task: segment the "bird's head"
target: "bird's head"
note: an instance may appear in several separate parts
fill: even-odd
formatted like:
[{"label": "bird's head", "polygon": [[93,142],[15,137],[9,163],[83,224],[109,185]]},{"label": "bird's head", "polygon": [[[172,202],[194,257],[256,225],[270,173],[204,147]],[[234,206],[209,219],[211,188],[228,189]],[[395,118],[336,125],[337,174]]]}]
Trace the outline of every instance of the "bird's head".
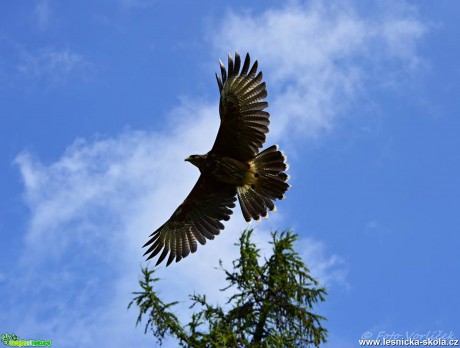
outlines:
[{"label": "bird's head", "polygon": [[203,168],[202,167],[206,160],[207,156],[208,155],[191,155],[184,160],[187,161],[199,168]]}]

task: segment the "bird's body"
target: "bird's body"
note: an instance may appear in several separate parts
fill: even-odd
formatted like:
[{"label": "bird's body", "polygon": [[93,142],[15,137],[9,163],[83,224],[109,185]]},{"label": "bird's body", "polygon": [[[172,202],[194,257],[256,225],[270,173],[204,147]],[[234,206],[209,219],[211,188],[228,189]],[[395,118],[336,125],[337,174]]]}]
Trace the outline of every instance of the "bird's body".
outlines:
[{"label": "bird's body", "polygon": [[189,195],[173,214],[170,219],[152,234],[150,239],[144,246],[151,245],[146,254],[150,253],[149,259],[162,252],[156,264],[161,263],[169,253],[167,266],[174,260],[178,261],[197,250],[197,242],[204,245],[207,239],[213,239],[224,227],[221,221],[230,219],[237,195],[245,221],[257,220],[261,217],[267,217],[267,211],[275,210],[273,200],[282,199],[289,186],[286,182],[289,177],[285,172],[288,168],[284,154],[279,150],[277,145],[272,146],[259,153],[268,132],[269,114],[264,110],[269,104],[264,100],[267,95],[261,72],[257,73],[257,60],[250,69],[250,59],[248,53],[240,72],[241,60],[236,52],[234,62],[229,55],[228,62],[228,75],[224,65],[220,62],[222,79],[216,75],[221,96],[219,106],[221,124],[213,148],[205,155],[190,155],[186,160],[198,167],[201,173],[200,177]]},{"label": "bird's body", "polygon": [[[228,157],[222,157],[212,154],[207,154],[203,155],[193,155],[196,156],[193,160],[189,158],[187,160],[198,167],[202,175],[212,178],[219,182],[240,186],[250,182],[254,175],[254,171],[251,168],[249,163],[244,162]],[[195,158],[197,161],[193,162]]]}]

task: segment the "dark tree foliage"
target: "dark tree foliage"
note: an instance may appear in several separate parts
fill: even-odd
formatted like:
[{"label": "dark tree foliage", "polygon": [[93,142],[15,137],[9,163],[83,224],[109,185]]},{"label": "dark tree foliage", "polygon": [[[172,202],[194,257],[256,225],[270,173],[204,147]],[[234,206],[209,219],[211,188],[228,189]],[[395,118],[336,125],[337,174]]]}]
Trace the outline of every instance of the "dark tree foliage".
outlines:
[{"label": "dark tree foliage", "polygon": [[225,273],[228,286],[220,291],[234,288],[234,293],[227,302],[229,310],[225,310],[221,307],[208,304],[205,295],[191,294],[192,307],[199,307],[200,311],[194,313],[189,323],[183,326],[170,309],[179,302],[165,303],[158,297],[153,288],[160,278],[153,278],[154,269],[142,268],[143,279],[139,281],[142,291],[132,293],[137,296],[130,302],[128,309],[134,303],[141,309],[136,324],[140,324],[144,315],[148,316],[145,332],[150,328],[160,345],[166,335],[176,338],[181,347],[318,347],[326,341],[327,331],[322,325],[324,317],[315,313],[314,308],[316,303],[325,301],[326,290],[318,286],[318,282],[309,275],[309,270],[293,247],[298,236],[290,231],[272,233],[273,255],[262,264],[259,264],[260,251],[251,240],[253,230],[247,230],[242,233],[238,245],[240,249],[240,258],[233,261],[233,268],[232,272],[223,269],[221,260],[220,267]]}]

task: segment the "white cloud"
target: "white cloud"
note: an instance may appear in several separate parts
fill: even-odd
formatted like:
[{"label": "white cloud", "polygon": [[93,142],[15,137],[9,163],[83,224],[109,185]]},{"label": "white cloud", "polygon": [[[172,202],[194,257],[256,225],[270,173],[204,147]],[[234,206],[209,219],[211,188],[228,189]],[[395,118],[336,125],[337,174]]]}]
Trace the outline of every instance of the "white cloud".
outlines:
[{"label": "white cloud", "polygon": [[21,60],[17,67],[17,71],[24,76],[29,77],[44,77],[53,82],[58,82],[71,75],[79,74],[79,76],[83,75],[91,65],[85,58],[84,56],[78,53],[70,51],[69,49],[63,49],[59,50],[51,48],[46,48],[37,53],[32,53],[25,50],[21,50]]},{"label": "white cloud", "polygon": [[237,50],[241,53],[251,52],[252,57],[259,59],[266,74],[270,79],[268,84],[273,126],[271,136],[278,138],[284,134],[289,133],[315,138],[335,127],[337,119],[356,97],[361,94],[368,84],[389,84],[401,78],[401,71],[414,69],[420,60],[416,51],[417,45],[426,30],[414,14],[414,10],[402,5],[384,8],[380,5],[378,15],[371,13],[359,13],[349,1],[337,2],[310,1],[306,4],[294,2],[279,9],[273,9],[259,14],[230,12],[222,22],[221,30],[216,31],[212,41],[219,54],[231,50]]},{"label": "white cloud", "polygon": [[47,27],[50,19],[51,13],[51,9],[49,4],[49,0],[39,0],[35,8],[34,14],[35,14],[37,21],[38,27],[43,30]]},{"label": "white cloud", "polygon": [[350,286],[347,280],[348,269],[345,260],[339,256],[334,254],[331,255],[327,249],[326,245],[322,242],[308,237],[303,237],[298,241],[297,249],[301,251],[300,253],[310,270],[312,276],[320,281],[320,284],[328,288],[335,285],[343,286],[348,289]]}]

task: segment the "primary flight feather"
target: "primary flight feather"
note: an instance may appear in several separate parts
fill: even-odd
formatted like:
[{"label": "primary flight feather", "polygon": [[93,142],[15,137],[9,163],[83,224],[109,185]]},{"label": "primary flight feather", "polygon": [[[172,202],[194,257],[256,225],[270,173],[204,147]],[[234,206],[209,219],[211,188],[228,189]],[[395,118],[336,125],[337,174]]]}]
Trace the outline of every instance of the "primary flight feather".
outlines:
[{"label": "primary flight feather", "polygon": [[269,113],[263,110],[269,105],[265,100],[267,94],[265,82],[262,82],[262,72],[257,72],[258,62],[250,66],[250,57],[247,53],[242,67],[240,56],[235,52],[235,59],[228,55],[228,68],[220,61],[221,76],[216,75],[220,96],[219,110],[221,123],[213,148],[205,155],[190,155],[186,160],[199,168],[201,174],[193,189],[181,205],[176,210],[168,221],[151,234],[149,241],[143,247],[150,246],[144,255],[149,254],[147,260],[160,254],[156,266],[167,257],[167,267],[173,260],[177,262],[196,251],[198,243],[204,245],[207,239],[213,239],[224,227],[222,222],[230,219],[237,195],[245,221],[258,220],[267,216],[267,211],[275,209],[274,200],[284,198],[284,194],[290,186],[286,183],[289,177],[285,172],[288,168],[284,154],[274,145],[258,153],[265,141],[269,123]]}]

